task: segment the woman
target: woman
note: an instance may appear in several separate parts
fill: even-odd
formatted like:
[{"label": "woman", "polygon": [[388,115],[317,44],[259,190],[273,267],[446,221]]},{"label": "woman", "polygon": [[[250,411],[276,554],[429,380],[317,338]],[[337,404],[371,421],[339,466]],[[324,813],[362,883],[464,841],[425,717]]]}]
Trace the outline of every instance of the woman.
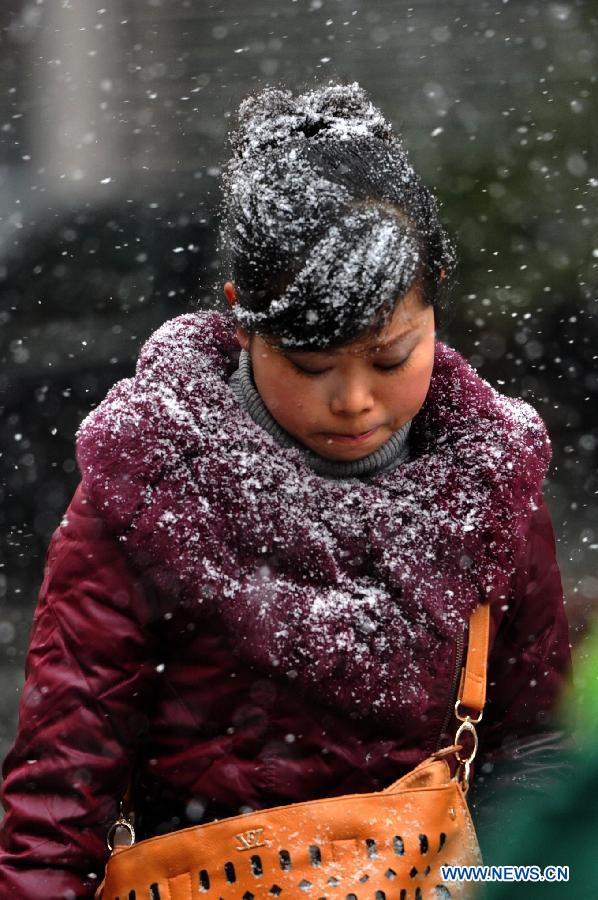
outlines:
[{"label": "woman", "polygon": [[268,89],[242,103],[226,176],[223,226],[230,311],[181,316],[159,328],[141,351],[135,377],[119,383],[80,428],[77,452],[83,479],[51,544],[30,646],[18,734],[5,766],[0,896],[90,897],[106,862],[105,835],[131,779],[138,837],[143,838],[255,809],[321,797],[381,789],[454,735],[453,706],[470,613],[482,602],[491,604],[489,696],[482,726],[478,785],[528,747],[558,752],[550,716],[569,665],[569,646],[552,526],[540,489],[551,456],[545,426],[529,404],[500,395],[435,335],[454,258],[431,194],[420,181],[388,124],[358,85],[331,85],[300,95]]}]

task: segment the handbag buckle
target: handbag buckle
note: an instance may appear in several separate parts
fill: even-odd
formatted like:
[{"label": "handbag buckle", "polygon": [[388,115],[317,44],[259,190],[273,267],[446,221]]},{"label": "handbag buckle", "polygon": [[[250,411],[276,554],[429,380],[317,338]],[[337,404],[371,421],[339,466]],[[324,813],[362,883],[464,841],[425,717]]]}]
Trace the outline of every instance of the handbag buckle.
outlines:
[{"label": "handbag buckle", "polygon": [[[113,852],[115,848],[128,847],[132,846],[135,842],[135,832],[133,824],[131,820],[124,812],[122,801],[119,805],[119,815],[109,828],[106,837],[106,843],[109,850]],[[128,844],[122,842],[123,834],[118,829],[123,829],[128,832],[129,840]]]},{"label": "handbag buckle", "polygon": [[[458,712],[458,702],[455,706],[455,714],[461,723],[458,728],[454,740],[454,744],[459,746],[453,751],[458,764],[458,768],[456,777],[462,788],[465,795],[469,789],[471,765],[476,756],[478,749],[478,738],[475,724],[481,720],[482,714],[480,713],[476,719],[472,719],[467,715],[462,717]],[[461,736],[466,733],[472,734],[474,744],[467,755],[460,754],[463,747],[460,741]]]},{"label": "handbag buckle", "polygon": [[480,722],[483,716],[483,709],[479,712],[476,718],[472,718],[469,714],[462,714],[460,711],[461,700],[457,700],[454,707],[455,711],[455,717],[461,722],[469,721],[470,723],[477,724]]}]

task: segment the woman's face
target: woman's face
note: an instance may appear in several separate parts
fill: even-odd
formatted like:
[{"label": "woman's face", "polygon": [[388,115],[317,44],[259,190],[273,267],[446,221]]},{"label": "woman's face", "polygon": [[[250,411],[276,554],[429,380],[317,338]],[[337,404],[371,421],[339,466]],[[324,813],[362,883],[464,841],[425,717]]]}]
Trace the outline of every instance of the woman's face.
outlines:
[{"label": "woman's face", "polygon": [[433,307],[424,304],[419,288],[412,288],[397,305],[390,321],[378,334],[323,352],[289,352],[258,335],[249,336],[240,326],[237,330],[240,345],[250,353],[256,386],[266,406],[278,423],[298,441],[321,456],[331,460],[355,460],[374,452],[419,411],[428,392],[434,361],[435,331]]}]

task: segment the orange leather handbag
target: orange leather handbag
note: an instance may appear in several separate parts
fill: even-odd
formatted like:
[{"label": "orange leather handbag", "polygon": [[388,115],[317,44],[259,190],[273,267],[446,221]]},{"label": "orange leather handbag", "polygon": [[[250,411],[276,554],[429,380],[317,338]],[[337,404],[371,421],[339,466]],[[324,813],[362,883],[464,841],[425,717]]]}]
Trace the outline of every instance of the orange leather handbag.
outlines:
[{"label": "orange leather handbag", "polygon": [[[469,644],[455,709],[460,724],[453,745],[434,754],[384,790],[366,794],[354,794],[280,806],[188,828],[126,846],[115,847],[108,862],[105,879],[95,897],[108,900],[188,900],[205,896],[217,900],[263,900],[312,897],[316,900],[437,900],[472,897],[471,883],[443,880],[440,866],[481,864],[481,855],[466,800],[470,766],[477,749],[476,723],[480,721],[485,701],[489,619],[489,606],[479,606],[470,620]],[[134,841],[133,827],[124,816],[110,830],[125,829]],[[457,758],[457,773],[452,777],[447,759],[451,754]],[[469,749],[466,754],[462,741],[466,732]]]}]

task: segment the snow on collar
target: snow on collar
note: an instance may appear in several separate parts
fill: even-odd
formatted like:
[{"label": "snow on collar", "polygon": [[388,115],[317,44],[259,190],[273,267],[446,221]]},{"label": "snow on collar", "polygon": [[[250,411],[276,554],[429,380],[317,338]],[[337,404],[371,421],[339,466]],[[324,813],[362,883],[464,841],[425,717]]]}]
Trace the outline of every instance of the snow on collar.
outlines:
[{"label": "snow on collar", "polygon": [[420,702],[413,690],[421,663],[443,641],[454,638],[478,603],[506,591],[513,568],[515,547],[535,506],[550,459],[550,443],[542,420],[528,403],[503,396],[479,376],[457,351],[437,341],[432,378],[427,398],[411,425],[411,458],[393,471],[377,475],[368,482],[327,480],[310,471],[299,449],[282,448],[241,409],[228,383],[240,356],[232,319],[217,312],[182,315],[160,327],[142,348],[135,377],[119,382],[80,426],[76,451],[88,494],[135,561],[164,593],[184,604],[217,611],[243,657],[254,663],[279,670],[348,709],[369,708],[393,715]]}]

